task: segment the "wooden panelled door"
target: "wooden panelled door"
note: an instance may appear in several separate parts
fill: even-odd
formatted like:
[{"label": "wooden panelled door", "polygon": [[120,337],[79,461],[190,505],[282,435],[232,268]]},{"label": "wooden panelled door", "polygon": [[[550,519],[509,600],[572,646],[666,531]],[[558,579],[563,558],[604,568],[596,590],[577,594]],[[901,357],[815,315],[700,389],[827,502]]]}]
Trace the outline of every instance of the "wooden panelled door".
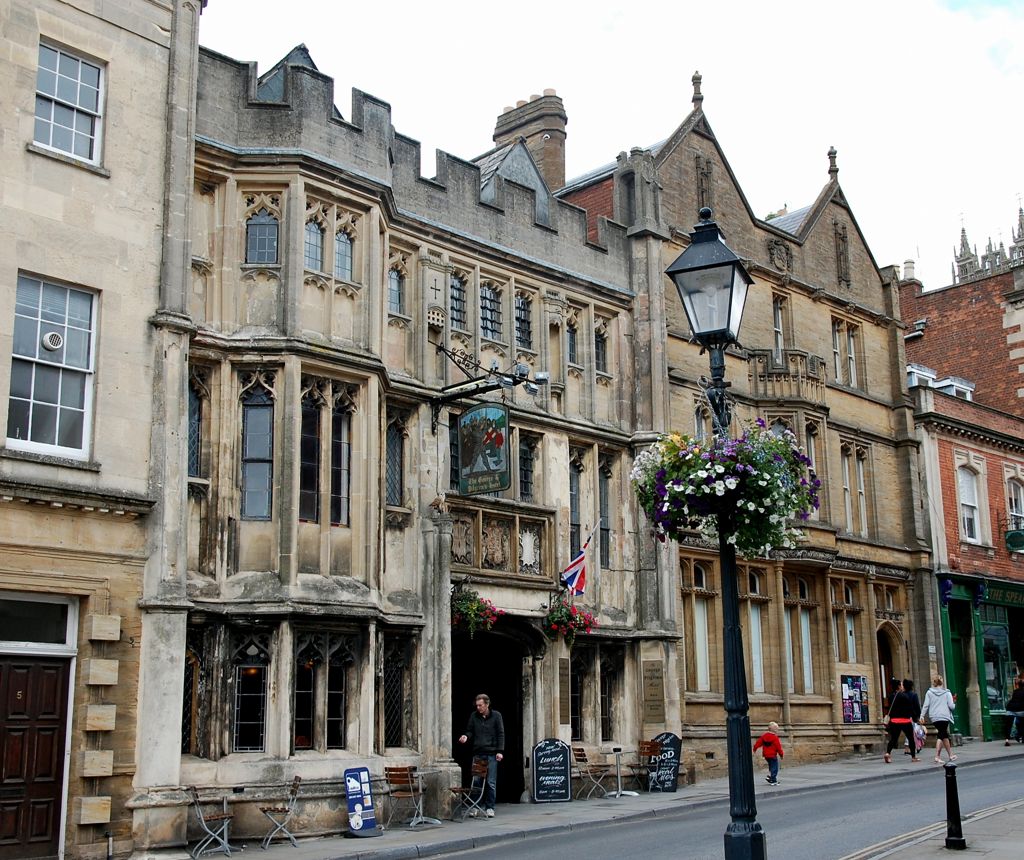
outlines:
[{"label": "wooden panelled door", "polygon": [[0,860],[24,860],[58,857],[60,829],[69,660],[0,655]]}]

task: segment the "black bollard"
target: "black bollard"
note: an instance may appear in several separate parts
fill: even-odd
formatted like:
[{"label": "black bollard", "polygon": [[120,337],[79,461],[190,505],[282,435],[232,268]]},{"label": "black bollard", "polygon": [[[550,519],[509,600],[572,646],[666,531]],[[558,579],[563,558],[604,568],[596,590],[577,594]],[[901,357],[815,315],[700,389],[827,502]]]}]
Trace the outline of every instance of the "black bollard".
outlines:
[{"label": "black bollard", "polygon": [[947,836],[944,844],[947,849],[960,850],[965,850],[967,846],[963,835],[956,777],[956,765],[948,761],[944,766],[945,774],[947,827]]}]

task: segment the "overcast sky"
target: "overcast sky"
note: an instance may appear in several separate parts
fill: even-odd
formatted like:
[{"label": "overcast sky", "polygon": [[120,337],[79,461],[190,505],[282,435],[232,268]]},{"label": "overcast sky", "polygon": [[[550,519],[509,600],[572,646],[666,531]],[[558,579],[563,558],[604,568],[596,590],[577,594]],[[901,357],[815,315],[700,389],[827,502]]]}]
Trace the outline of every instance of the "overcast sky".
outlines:
[{"label": "overcast sky", "polygon": [[650,0],[636,5],[598,0],[513,0],[508,3],[308,0],[211,0],[201,19],[200,43],[236,59],[256,62],[263,73],[298,43],[305,43],[321,71],[335,79],[336,105],[348,119],[353,86],[390,103],[396,130],[422,142],[424,175],[433,175],[435,147],[468,160],[491,148],[495,120],[504,107],[551,87],[563,98],[568,118],[565,167],[570,178],[613,160],[618,152],[664,140],[690,111],[693,71],[702,72],[705,113],[754,211],[761,217],[786,205],[792,210],[810,204],[827,180],[829,146],[838,149],[839,180],[879,265],[917,259],[917,275],[929,289],[946,285],[962,225],[980,253],[989,236],[1010,246],[1024,187],[1024,0],[861,0],[857,2],[717,0]]}]

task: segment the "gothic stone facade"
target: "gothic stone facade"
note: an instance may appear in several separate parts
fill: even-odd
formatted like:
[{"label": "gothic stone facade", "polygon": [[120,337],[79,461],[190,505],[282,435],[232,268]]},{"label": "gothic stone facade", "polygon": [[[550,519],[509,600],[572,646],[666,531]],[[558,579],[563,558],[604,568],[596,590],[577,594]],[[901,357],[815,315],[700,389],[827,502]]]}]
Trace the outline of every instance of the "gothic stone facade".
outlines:
[{"label": "gothic stone facade", "polygon": [[185,239],[180,207],[188,181],[173,190],[182,169],[190,170],[189,123],[199,2],[85,2],[3,0],[0,4],[4,58],[0,101],[8,121],[3,139],[3,206],[0,210],[0,408],[6,433],[0,449],[0,753],[4,763],[0,818],[0,858],[106,857],[108,830],[120,855],[131,849],[133,781],[140,777],[135,750],[153,741],[137,714],[145,695],[142,664],[163,658],[147,652],[148,633],[139,602],[155,583],[159,562],[150,536],[160,532],[159,455],[151,456],[151,435],[162,420],[153,392],[160,365],[174,365],[148,321],[162,305],[161,284],[182,283],[173,252]]}]

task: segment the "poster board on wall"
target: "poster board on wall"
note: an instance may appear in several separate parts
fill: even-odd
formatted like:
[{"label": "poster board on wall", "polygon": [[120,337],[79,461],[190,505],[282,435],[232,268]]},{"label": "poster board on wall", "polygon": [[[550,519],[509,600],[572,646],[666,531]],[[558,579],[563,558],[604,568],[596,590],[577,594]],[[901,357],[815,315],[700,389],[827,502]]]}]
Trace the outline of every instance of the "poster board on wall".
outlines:
[{"label": "poster board on wall", "polygon": [[858,675],[841,675],[842,706],[844,723],[868,723],[870,719],[870,710],[869,706],[870,690],[867,677]]}]

